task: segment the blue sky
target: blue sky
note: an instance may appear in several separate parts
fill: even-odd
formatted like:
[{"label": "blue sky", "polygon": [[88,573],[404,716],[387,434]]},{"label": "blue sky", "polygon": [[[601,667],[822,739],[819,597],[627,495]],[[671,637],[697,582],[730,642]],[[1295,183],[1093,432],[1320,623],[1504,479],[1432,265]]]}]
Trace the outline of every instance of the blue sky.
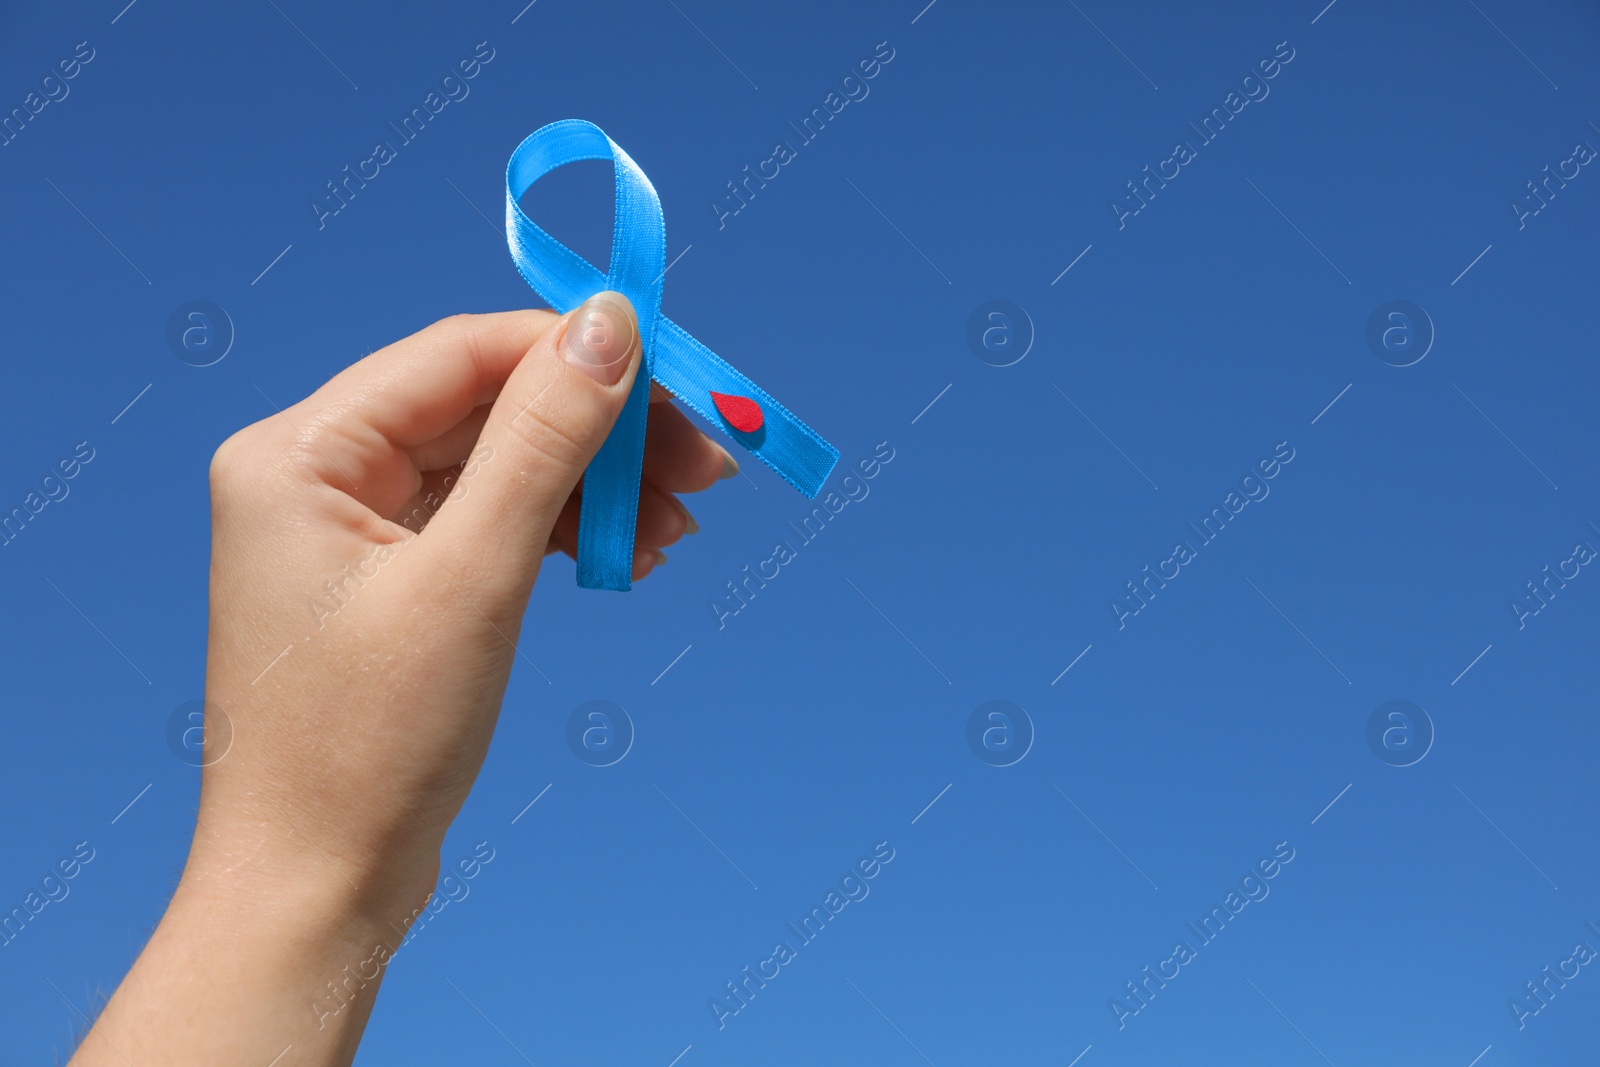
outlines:
[{"label": "blue sky", "polygon": [[[1587,965],[1521,1026],[1507,1003],[1600,932],[1600,863],[1592,848],[1599,580],[1576,547],[1600,550],[1593,363],[1600,91],[1592,54],[1600,13],[1576,1],[1146,5],[814,4],[788,11],[720,3],[209,6],[100,0],[0,14],[0,114],[23,107],[1,146],[9,387],[0,394],[0,512],[28,511],[0,552],[8,742],[0,750],[0,903],[16,905],[83,842],[93,857],[0,953],[4,1063],[52,1063],[96,991],[113,988],[160,914],[186,853],[199,777],[168,745],[172,715],[202,695],[208,537],[205,471],[217,444],[367,353],[444,315],[537,304],[511,265],[500,225],[505,158],[534,128],[563,117],[595,121],[634,157],[661,193],[671,257],[663,310],[877,474],[808,544],[793,531],[812,506],[759,464],[690,503],[704,529],[626,596],[577,590],[567,561],[548,567],[533,600],[517,668],[489,761],[445,848],[445,862],[494,849],[392,966],[358,1063],[1005,1063],[1556,1064],[1592,1051],[1600,982]],[[551,174],[524,201],[533,219],[602,265],[609,245],[611,176],[597,163]],[[710,1005],[880,846],[894,854],[736,1015]],[[600,699],[624,709],[633,744],[608,767],[580,760],[567,741],[573,711]],[[1032,747],[1006,767],[968,747],[970,718],[998,699]],[[969,347],[969,320],[1000,300],[1025,357],[1004,367]],[[1422,710],[1401,725],[1432,742],[1419,761],[1367,741],[1373,713],[1396,699]],[[168,321],[206,300],[226,354],[174,355]],[[796,555],[734,615],[712,606],[782,540]],[[336,215],[320,196],[382,140],[393,155]],[[1194,955],[1142,1005],[1124,989],[1187,939]],[[727,185],[779,154],[792,151],[734,215]],[[1233,890],[1245,901],[1210,944],[1190,930]],[[435,91],[449,100],[408,143],[394,128]],[[808,142],[792,127],[820,107],[832,116]]]}]

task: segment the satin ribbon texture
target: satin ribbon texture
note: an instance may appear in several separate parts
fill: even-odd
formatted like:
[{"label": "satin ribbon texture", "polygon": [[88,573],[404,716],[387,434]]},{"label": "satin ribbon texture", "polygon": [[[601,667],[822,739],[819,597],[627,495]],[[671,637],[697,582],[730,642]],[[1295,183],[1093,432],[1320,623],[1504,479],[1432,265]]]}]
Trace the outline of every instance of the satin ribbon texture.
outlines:
[{"label": "satin ribbon texture", "polygon": [[[815,498],[838,459],[840,452],[749,379],[661,313],[666,248],[663,212],[656,191],[640,167],[596,125],[582,120],[562,120],[542,127],[520,143],[508,162],[506,194],[507,237],[513,262],[530,287],[559,313],[565,313],[599,291],[619,291],[631,301],[639,319],[643,362],[619,419],[584,474],[577,554],[577,581],[582,588],[629,590],[651,381],[658,382],[691,409],[755,455],[808,498]],[[562,165],[583,160],[612,160],[615,178],[615,217],[609,271],[602,272],[528,219],[518,201],[536,180]]]}]

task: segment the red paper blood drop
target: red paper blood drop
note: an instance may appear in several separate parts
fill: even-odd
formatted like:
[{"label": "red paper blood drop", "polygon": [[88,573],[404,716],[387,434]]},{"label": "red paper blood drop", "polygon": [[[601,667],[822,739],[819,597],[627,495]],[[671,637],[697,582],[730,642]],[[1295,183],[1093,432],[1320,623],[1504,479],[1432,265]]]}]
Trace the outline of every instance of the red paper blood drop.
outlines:
[{"label": "red paper blood drop", "polygon": [[718,411],[731,426],[744,433],[754,433],[762,427],[764,419],[760,406],[748,397],[718,393],[713,391],[710,394]]}]

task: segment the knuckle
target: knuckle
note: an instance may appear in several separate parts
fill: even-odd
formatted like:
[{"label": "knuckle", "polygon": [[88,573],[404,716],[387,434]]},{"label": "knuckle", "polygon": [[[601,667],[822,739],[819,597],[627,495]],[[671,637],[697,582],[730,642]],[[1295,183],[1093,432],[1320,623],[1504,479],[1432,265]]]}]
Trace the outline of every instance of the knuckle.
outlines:
[{"label": "knuckle", "polygon": [[450,348],[464,347],[470,350],[476,346],[480,316],[464,313],[458,313],[439,319],[421,332],[440,346]]},{"label": "knuckle", "polygon": [[209,469],[209,482],[213,492],[224,491],[245,478],[246,472],[258,462],[260,447],[255,426],[249,426],[230,435],[214,452]]},{"label": "knuckle", "polygon": [[471,335],[474,331],[479,317],[468,313],[456,313],[441,319],[434,324],[434,328],[447,336],[454,338],[460,338]]},{"label": "knuckle", "polygon": [[511,434],[534,456],[564,467],[582,467],[588,463],[594,449],[584,428],[572,426],[569,418],[551,417],[549,413],[537,411],[531,404],[511,419],[508,427]]},{"label": "knuckle", "polygon": [[325,458],[329,429],[318,421],[289,431],[268,419],[242,428],[227,438],[214,452],[209,469],[209,484],[213,496],[240,502],[259,499],[273,494],[273,487],[283,487],[303,478],[307,472],[320,472],[328,465]]}]

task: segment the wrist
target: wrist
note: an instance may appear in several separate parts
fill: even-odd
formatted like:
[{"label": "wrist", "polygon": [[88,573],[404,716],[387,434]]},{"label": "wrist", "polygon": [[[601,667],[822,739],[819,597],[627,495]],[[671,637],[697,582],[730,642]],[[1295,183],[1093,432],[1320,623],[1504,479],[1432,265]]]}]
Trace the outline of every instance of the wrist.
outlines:
[{"label": "wrist", "polygon": [[362,861],[346,852],[330,853],[296,833],[288,836],[255,823],[255,832],[217,831],[202,814],[175,897],[206,905],[246,909],[272,923],[321,936],[357,935],[362,942],[387,930],[392,938],[401,939],[413,913],[425,902],[436,884],[440,863],[437,849],[399,861]]},{"label": "wrist", "polygon": [[415,818],[409,830],[388,824],[401,822],[348,812],[337,818],[324,814],[343,806],[334,802],[297,803],[294,791],[275,799],[259,788],[239,789],[240,782],[212,779],[204,782],[192,843],[181,881],[197,889],[215,887],[231,898],[241,896],[265,902],[297,901],[296,910],[309,918],[356,923],[379,921],[398,924],[433,890],[440,872],[439,841],[417,830]]},{"label": "wrist", "polygon": [[[345,875],[316,853],[265,847],[224,848],[218,839],[198,832],[195,845],[165,914],[131,972],[95,1026],[107,1048],[83,1049],[73,1063],[160,1062],[185,1067],[225,1063],[270,1062],[292,1044],[296,1063],[321,1065],[350,1064],[391,955],[403,940],[410,917],[426,898],[432,882],[375,879],[362,870]],[[199,1020],[235,1020],[223,1027],[202,1025]],[[180,1047],[170,1040],[177,1032],[189,1035]],[[237,847],[240,838],[222,838]]]},{"label": "wrist", "polygon": [[175,924],[184,936],[235,956],[251,973],[250,981],[275,990],[282,997],[286,1016],[296,1033],[338,1046],[360,1034],[389,963],[432,890],[435,875],[383,882],[362,871],[342,872],[322,857],[277,853],[268,858],[260,853],[244,862],[219,866],[220,855],[203,853],[191,856],[162,925]]}]

